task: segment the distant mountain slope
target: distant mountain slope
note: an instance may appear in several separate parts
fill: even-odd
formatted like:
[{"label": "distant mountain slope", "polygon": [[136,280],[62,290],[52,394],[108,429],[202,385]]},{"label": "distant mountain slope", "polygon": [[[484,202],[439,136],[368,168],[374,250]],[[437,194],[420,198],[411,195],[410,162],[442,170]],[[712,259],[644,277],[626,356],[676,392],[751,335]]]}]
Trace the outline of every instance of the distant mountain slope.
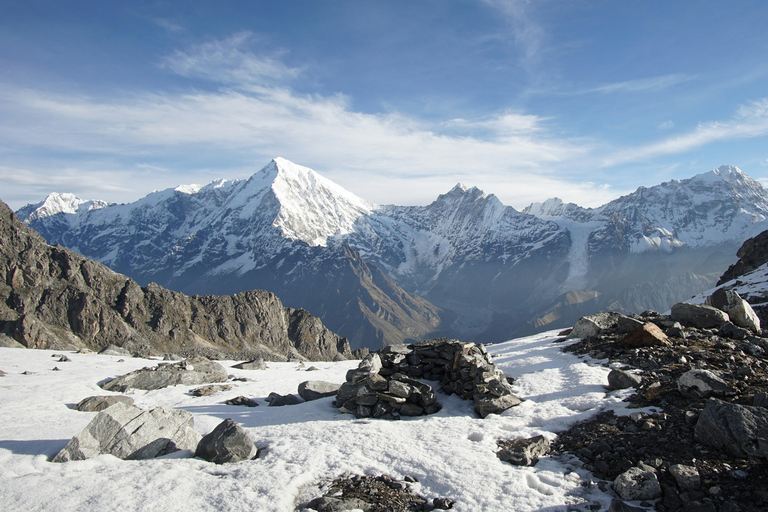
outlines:
[{"label": "distant mountain slope", "polygon": [[153,281],[189,293],[231,293],[247,288],[266,288],[278,294],[290,305],[308,308],[357,346],[377,346],[441,334],[481,341],[499,341],[538,330],[571,325],[581,315],[604,308],[633,313],[648,309],[663,309],[712,285],[731,262],[740,243],[767,227],[768,193],[738,168],[727,166],[684,180],[675,180],[631,193],[594,210],[552,199],[519,212],[482,191],[459,184],[427,206],[380,206],[360,199],[311,170],[278,158],[246,181],[218,181],[205,186],[186,186],[155,193],[129,205],[107,205],[51,195],[45,202],[20,209],[23,220],[49,238],[145,282]]},{"label": "distant mountain slope", "polygon": [[326,329],[319,320],[304,311],[285,308],[274,294],[259,290],[247,291],[231,296],[188,296],[151,284],[143,289],[134,281],[63,247],[48,245],[42,237],[21,222],[5,204],[0,201],[0,340],[6,345],[22,345],[29,348],[87,348],[95,350],[114,344],[145,355],[171,353],[184,355],[197,354],[227,358],[260,356],[275,360],[296,357],[318,360],[353,357],[348,342]]}]

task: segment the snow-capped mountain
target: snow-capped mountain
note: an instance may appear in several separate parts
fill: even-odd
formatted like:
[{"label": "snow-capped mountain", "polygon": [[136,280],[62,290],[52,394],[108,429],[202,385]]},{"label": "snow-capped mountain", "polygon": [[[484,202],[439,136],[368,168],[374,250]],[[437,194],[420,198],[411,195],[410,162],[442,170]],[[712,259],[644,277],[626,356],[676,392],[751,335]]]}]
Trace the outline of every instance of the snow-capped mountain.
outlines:
[{"label": "snow-capped mountain", "polygon": [[[438,333],[456,335],[469,340],[498,341],[530,331],[573,323],[573,315],[608,308],[627,312],[649,308],[660,309],[710,286],[732,261],[741,242],[765,228],[768,217],[768,194],[759,184],[735,167],[725,167],[688,179],[640,189],[594,210],[553,199],[532,205],[521,212],[502,204],[496,197],[460,184],[427,206],[381,206],[363,200],[307,168],[278,158],[247,180],[220,180],[204,186],[185,186],[154,193],[132,204],[106,205],[55,195],[19,211],[20,217],[52,242],[70,247],[142,282],[152,281],[188,293],[230,293],[252,288],[265,288],[278,294],[288,306],[306,308],[332,329],[350,338],[353,348],[416,339]],[[57,209],[50,206],[59,203],[71,205]]]}]

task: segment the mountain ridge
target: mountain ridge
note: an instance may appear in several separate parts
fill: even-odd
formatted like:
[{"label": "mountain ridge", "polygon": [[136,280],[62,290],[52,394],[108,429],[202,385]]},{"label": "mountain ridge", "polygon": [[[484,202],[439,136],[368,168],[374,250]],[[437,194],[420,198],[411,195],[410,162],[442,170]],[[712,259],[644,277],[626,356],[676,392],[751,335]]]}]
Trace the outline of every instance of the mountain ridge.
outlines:
[{"label": "mountain ridge", "polygon": [[[145,282],[152,281],[190,293],[234,293],[236,286],[267,287],[297,307],[312,303],[321,319],[337,318],[331,329],[350,329],[352,344],[376,348],[376,343],[396,343],[438,333],[476,340],[498,341],[526,333],[545,316],[571,323],[570,315],[551,314],[559,296],[575,291],[599,296],[599,306],[630,312],[643,304],[664,307],[663,297],[691,296],[733,262],[735,250],[745,239],[764,229],[768,215],[768,195],[761,186],[736,167],[726,166],[683,180],[673,180],[623,196],[598,208],[586,209],[554,199],[518,211],[475,187],[459,184],[426,206],[379,205],[363,200],[309,169],[278,158],[246,180],[218,181],[202,187],[179,187],[153,194],[132,204],[91,209],[77,216],[64,212],[34,217],[33,205],[19,210],[46,238],[72,248]],[[379,310],[359,308],[342,319],[337,311],[350,302],[341,296],[336,302],[317,300],[315,290],[330,290],[330,286],[380,298]],[[681,286],[661,294],[651,292],[644,275],[676,282]],[[392,283],[363,277],[378,268]],[[369,270],[348,270],[364,264]]]}]

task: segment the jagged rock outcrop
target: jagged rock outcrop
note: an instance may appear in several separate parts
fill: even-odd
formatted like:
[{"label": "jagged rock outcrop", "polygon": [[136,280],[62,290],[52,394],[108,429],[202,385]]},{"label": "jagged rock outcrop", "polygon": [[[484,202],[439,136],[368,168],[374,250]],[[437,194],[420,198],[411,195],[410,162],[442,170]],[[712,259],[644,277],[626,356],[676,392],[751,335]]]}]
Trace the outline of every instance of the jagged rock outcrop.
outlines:
[{"label": "jagged rock outcrop", "polygon": [[0,201],[0,333],[28,348],[84,348],[99,350],[113,344],[142,355],[172,353],[185,356],[204,355],[209,357],[246,358],[328,360],[353,357],[348,342],[325,328],[319,320],[305,311],[286,308],[274,294],[261,290],[245,291],[232,296],[188,296],[151,284],[141,288],[135,281],[62,247],[48,245],[37,233],[20,222],[6,205]]},{"label": "jagged rock outcrop", "polygon": [[767,263],[768,263],[768,231],[763,231],[762,233],[745,241],[736,253],[739,258],[737,262],[729,267],[718,281],[717,287],[731,280],[735,279],[748,273]]}]

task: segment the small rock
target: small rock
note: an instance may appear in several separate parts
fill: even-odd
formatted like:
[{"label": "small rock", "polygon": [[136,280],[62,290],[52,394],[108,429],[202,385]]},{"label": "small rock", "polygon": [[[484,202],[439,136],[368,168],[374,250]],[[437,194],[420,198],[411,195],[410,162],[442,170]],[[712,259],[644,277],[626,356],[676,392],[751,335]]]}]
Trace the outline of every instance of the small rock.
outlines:
[{"label": "small rock", "polygon": [[446,498],[433,498],[433,505],[436,509],[443,510],[447,510],[452,508],[455,502],[453,500]]},{"label": "small rock", "polygon": [[304,371],[320,371],[318,370],[320,369],[315,366],[311,366],[305,369],[307,370]]},{"label": "small rock", "polygon": [[646,509],[637,507],[631,506],[618,499],[613,499],[609,507],[605,512],[646,512]]},{"label": "small rock", "polygon": [[547,455],[550,451],[550,443],[545,437],[540,435],[527,439],[505,440],[498,440],[497,443],[501,449],[496,455],[500,460],[514,465],[527,466],[535,465],[538,461],[539,457]]},{"label": "small rock", "polygon": [[614,491],[624,500],[630,501],[639,500],[652,500],[662,496],[662,489],[654,472],[650,471],[646,471],[635,467],[621,474],[614,480],[613,487]]},{"label": "small rock", "polygon": [[670,466],[669,471],[675,479],[681,490],[691,490],[699,488],[701,484],[701,479],[698,471],[695,466],[691,466],[678,464]]},{"label": "small rock", "polygon": [[124,356],[131,356],[131,353],[126,349],[122,347],[113,344],[112,343],[98,352],[101,355]]},{"label": "small rock", "polygon": [[63,355],[56,361],[59,362],[71,362],[71,359],[66,356],[67,355]]},{"label": "small rock", "polygon": [[192,390],[191,394],[196,397],[209,396],[218,392],[225,391],[233,388],[233,385],[207,385]]},{"label": "small rock", "polygon": [[753,406],[760,407],[768,408],[768,393],[764,392],[755,393],[753,400]]},{"label": "small rock", "polygon": [[487,417],[490,414],[498,414],[510,408],[520,404],[524,400],[512,394],[499,397],[494,397],[490,396],[480,398],[475,400],[475,411],[483,418]]},{"label": "small rock", "polygon": [[608,390],[617,390],[631,388],[640,386],[642,383],[642,378],[638,375],[622,370],[614,369],[608,374]]},{"label": "small rock", "polygon": [[240,406],[255,407],[259,405],[256,401],[250,398],[243,396],[237,396],[239,397],[232,398],[225,401],[226,406],[227,405]]}]

